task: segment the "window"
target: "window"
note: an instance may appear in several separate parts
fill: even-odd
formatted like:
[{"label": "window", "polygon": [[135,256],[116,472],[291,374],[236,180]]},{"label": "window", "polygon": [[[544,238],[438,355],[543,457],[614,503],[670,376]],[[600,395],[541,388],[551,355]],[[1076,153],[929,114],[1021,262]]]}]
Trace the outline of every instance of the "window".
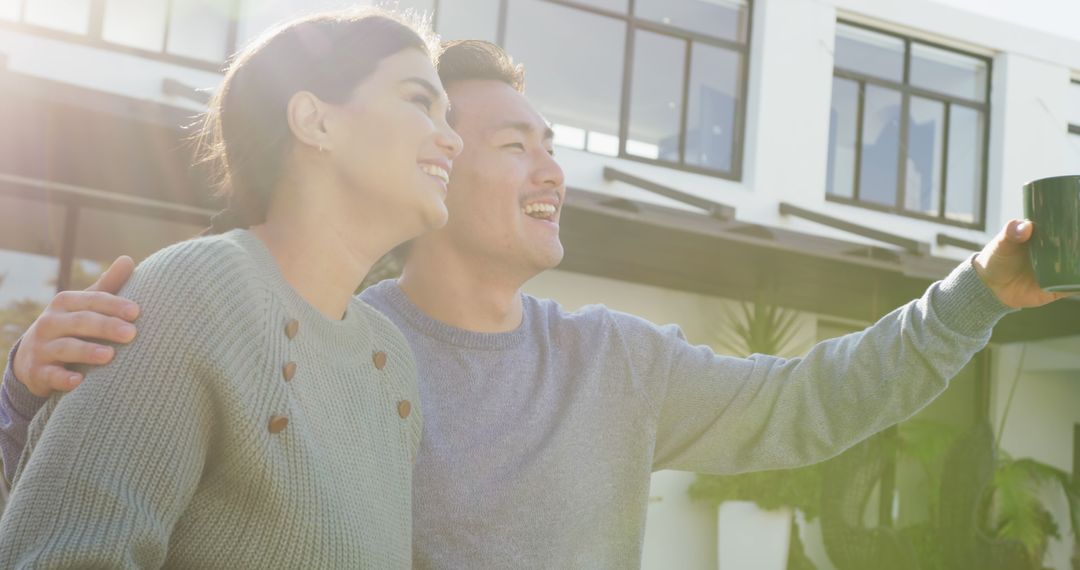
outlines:
[{"label": "window", "polygon": [[60,32],[70,39],[99,46],[135,50],[142,55],[175,61],[215,71],[236,47],[235,13],[239,0],[0,0],[0,18],[14,20],[49,33]]},{"label": "window", "polygon": [[1080,174],[1080,80],[1074,80],[1069,84],[1068,99],[1069,104],[1068,111],[1068,132],[1069,132],[1067,153],[1068,167],[1071,174]]},{"label": "window", "polygon": [[988,59],[839,21],[837,25],[826,188],[827,198],[836,201],[965,227],[982,228],[986,186],[987,125],[989,106],[990,63]]},{"label": "window", "polygon": [[[504,45],[511,55],[526,66],[526,87],[530,98],[553,125],[556,145],[734,179],[740,178],[750,4],[746,0],[572,0],[506,0],[506,12],[498,14]],[[437,7],[440,33],[447,19],[449,6],[464,1],[440,0]],[[552,42],[558,42],[559,53],[573,56],[555,57]],[[550,30],[559,30],[557,39]]]}]

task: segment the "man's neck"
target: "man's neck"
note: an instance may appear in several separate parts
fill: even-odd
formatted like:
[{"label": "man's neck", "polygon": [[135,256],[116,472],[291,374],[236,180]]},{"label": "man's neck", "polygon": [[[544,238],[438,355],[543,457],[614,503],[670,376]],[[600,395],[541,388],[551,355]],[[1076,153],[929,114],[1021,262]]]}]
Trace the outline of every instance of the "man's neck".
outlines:
[{"label": "man's neck", "polygon": [[398,284],[408,299],[429,317],[448,325],[468,331],[487,333],[510,332],[522,323],[523,309],[521,290],[525,280],[489,270],[496,264],[486,260],[467,259],[454,251],[413,251]]}]

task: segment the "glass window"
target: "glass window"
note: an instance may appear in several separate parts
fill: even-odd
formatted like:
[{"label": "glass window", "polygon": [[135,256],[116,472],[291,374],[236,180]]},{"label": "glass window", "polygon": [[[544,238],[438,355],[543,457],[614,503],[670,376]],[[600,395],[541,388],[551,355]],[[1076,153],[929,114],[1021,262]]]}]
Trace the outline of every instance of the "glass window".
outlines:
[{"label": "glass window", "polygon": [[20,19],[21,0],[0,0],[0,19],[16,21]]},{"label": "glass window", "polygon": [[29,23],[68,32],[85,35],[88,31],[91,0],[27,0],[25,7],[24,20]]},{"label": "glass window", "polygon": [[0,362],[5,364],[10,348],[43,309],[56,292],[59,272],[59,253],[65,219],[65,208],[44,202],[0,195]]},{"label": "glass window", "polygon": [[866,85],[865,92],[859,186],[859,199],[887,206],[895,206],[898,180],[899,142],[901,96],[900,92],[871,85]]},{"label": "glass window", "polygon": [[695,42],[692,47],[688,103],[688,118],[686,128],[686,163],[711,169],[727,171],[732,169],[737,104],[741,95],[741,55],[731,50]]},{"label": "glass window", "polygon": [[854,181],[856,158],[858,103],[859,93],[859,84],[854,81],[834,77],[830,115],[829,154],[827,169],[827,193],[849,199],[854,197]]},{"label": "glass window", "polygon": [[223,62],[232,46],[227,46],[231,14],[229,4],[212,0],[185,0],[181,2],[173,1],[169,21],[168,42],[166,48],[167,53],[213,62]]},{"label": "glass window", "polygon": [[630,102],[629,132],[626,147],[626,153],[647,158],[674,161],[679,161],[680,132],[686,48],[686,40],[642,30],[635,33],[634,61]]},{"label": "glass window", "polygon": [[951,51],[913,42],[910,73],[910,84],[926,89],[960,98],[981,102],[985,102],[987,81],[987,65],[985,61]]},{"label": "glass window", "polygon": [[980,215],[982,195],[984,163],[984,133],[983,116],[981,112],[959,105],[951,105],[949,115],[948,167],[947,168],[945,216],[950,219],[965,222],[975,222]]},{"label": "glass window", "polygon": [[[988,60],[849,25],[838,23],[826,194],[884,207],[891,211],[981,228],[985,185],[986,153],[986,118],[989,113],[985,91],[989,83],[990,65]],[[854,124],[861,124],[861,144],[854,144]],[[857,173],[853,189],[848,183],[852,171]],[[886,78],[891,82],[882,86],[880,79]],[[848,148],[855,148],[849,161]],[[910,71],[905,79],[904,67]]]},{"label": "glass window", "polygon": [[495,42],[497,34],[500,0],[439,0],[437,19],[437,29],[443,40],[464,39],[477,39]]},{"label": "glass window", "polygon": [[1074,81],[1069,83],[1068,94],[1068,123],[1075,125],[1080,126],[1080,82]]},{"label": "glass window", "polygon": [[102,32],[103,39],[110,42],[155,51],[161,51],[164,43],[167,4],[167,0],[109,0],[105,3]]},{"label": "glass window", "polygon": [[[530,99],[551,123],[580,129],[586,132],[586,148],[602,154],[618,154],[619,119],[626,25],[624,21],[538,0],[516,0],[509,3],[507,30],[507,51],[527,67],[526,89]],[[559,30],[559,45],[562,53],[583,55],[570,57],[551,57],[552,30]],[[613,153],[610,143],[613,137],[615,141]]]},{"label": "glass window", "polygon": [[837,24],[835,51],[835,67],[841,69],[897,82],[903,81],[903,73],[905,49],[903,40],[893,36],[877,33],[861,28],[843,24]]},{"label": "glass window", "polygon": [[745,42],[748,10],[746,0],[637,0],[634,11],[637,17],[688,30],[694,32],[738,42]]},{"label": "glass window", "polygon": [[912,96],[909,105],[908,144],[906,155],[905,184],[905,209],[930,215],[937,215],[940,203],[944,147],[945,119],[945,105],[941,102]]}]

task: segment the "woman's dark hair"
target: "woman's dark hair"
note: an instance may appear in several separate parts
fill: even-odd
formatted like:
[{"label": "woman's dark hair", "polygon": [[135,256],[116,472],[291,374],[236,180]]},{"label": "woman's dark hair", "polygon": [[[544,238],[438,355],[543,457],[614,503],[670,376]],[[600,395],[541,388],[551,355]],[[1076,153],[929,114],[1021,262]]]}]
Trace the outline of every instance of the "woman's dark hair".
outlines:
[{"label": "woman's dark hair", "polygon": [[211,101],[197,140],[199,159],[213,167],[221,195],[227,198],[226,210],[213,218],[209,233],[218,233],[238,227],[247,227],[264,221],[273,190],[280,179],[285,159],[293,141],[286,114],[289,101],[296,92],[309,91],[324,101],[334,104],[346,103],[358,85],[373,73],[381,60],[407,49],[418,49],[429,55],[433,52],[431,38],[403,18],[382,10],[368,9],[325,12],[290,21],[269,30],[231,59],[220,88]]}]

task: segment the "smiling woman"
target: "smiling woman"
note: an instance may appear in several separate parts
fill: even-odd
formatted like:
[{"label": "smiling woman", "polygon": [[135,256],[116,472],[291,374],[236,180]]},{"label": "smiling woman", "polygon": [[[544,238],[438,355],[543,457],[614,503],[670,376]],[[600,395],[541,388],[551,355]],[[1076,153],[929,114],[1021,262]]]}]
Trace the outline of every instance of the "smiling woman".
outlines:
[{"label": "smiling woman", "polygon": [[[87,370],[81,386],[62,398],[5,378],[4,394],[36,410],[19,465],[4,465],[15,486],[0,524],[0,567],[47,566],[411,568],[411,476],[422,424],[413,356],[400,332],[384,316],[351,295],[375,260],[400,243],[446,222],[445,192],[450,168],[463,143],[446,121],[448,101],[432,61],[428,40],[405,22],[383,12],[331,12],[291,21],[272,29],[233,59],[220,91],[211,103],[201,141],[204,159],[218,165],[229,214],[216,217],[214,229],[224,233],[186,241],[157,252],[141,263],[120,294],[139,305],[138,336],[112,348],[112,361]],[[19,355],[34,351],[36,323],[23,338]],[[82,296],[68,292],[49,304],[60,308]]]}]

